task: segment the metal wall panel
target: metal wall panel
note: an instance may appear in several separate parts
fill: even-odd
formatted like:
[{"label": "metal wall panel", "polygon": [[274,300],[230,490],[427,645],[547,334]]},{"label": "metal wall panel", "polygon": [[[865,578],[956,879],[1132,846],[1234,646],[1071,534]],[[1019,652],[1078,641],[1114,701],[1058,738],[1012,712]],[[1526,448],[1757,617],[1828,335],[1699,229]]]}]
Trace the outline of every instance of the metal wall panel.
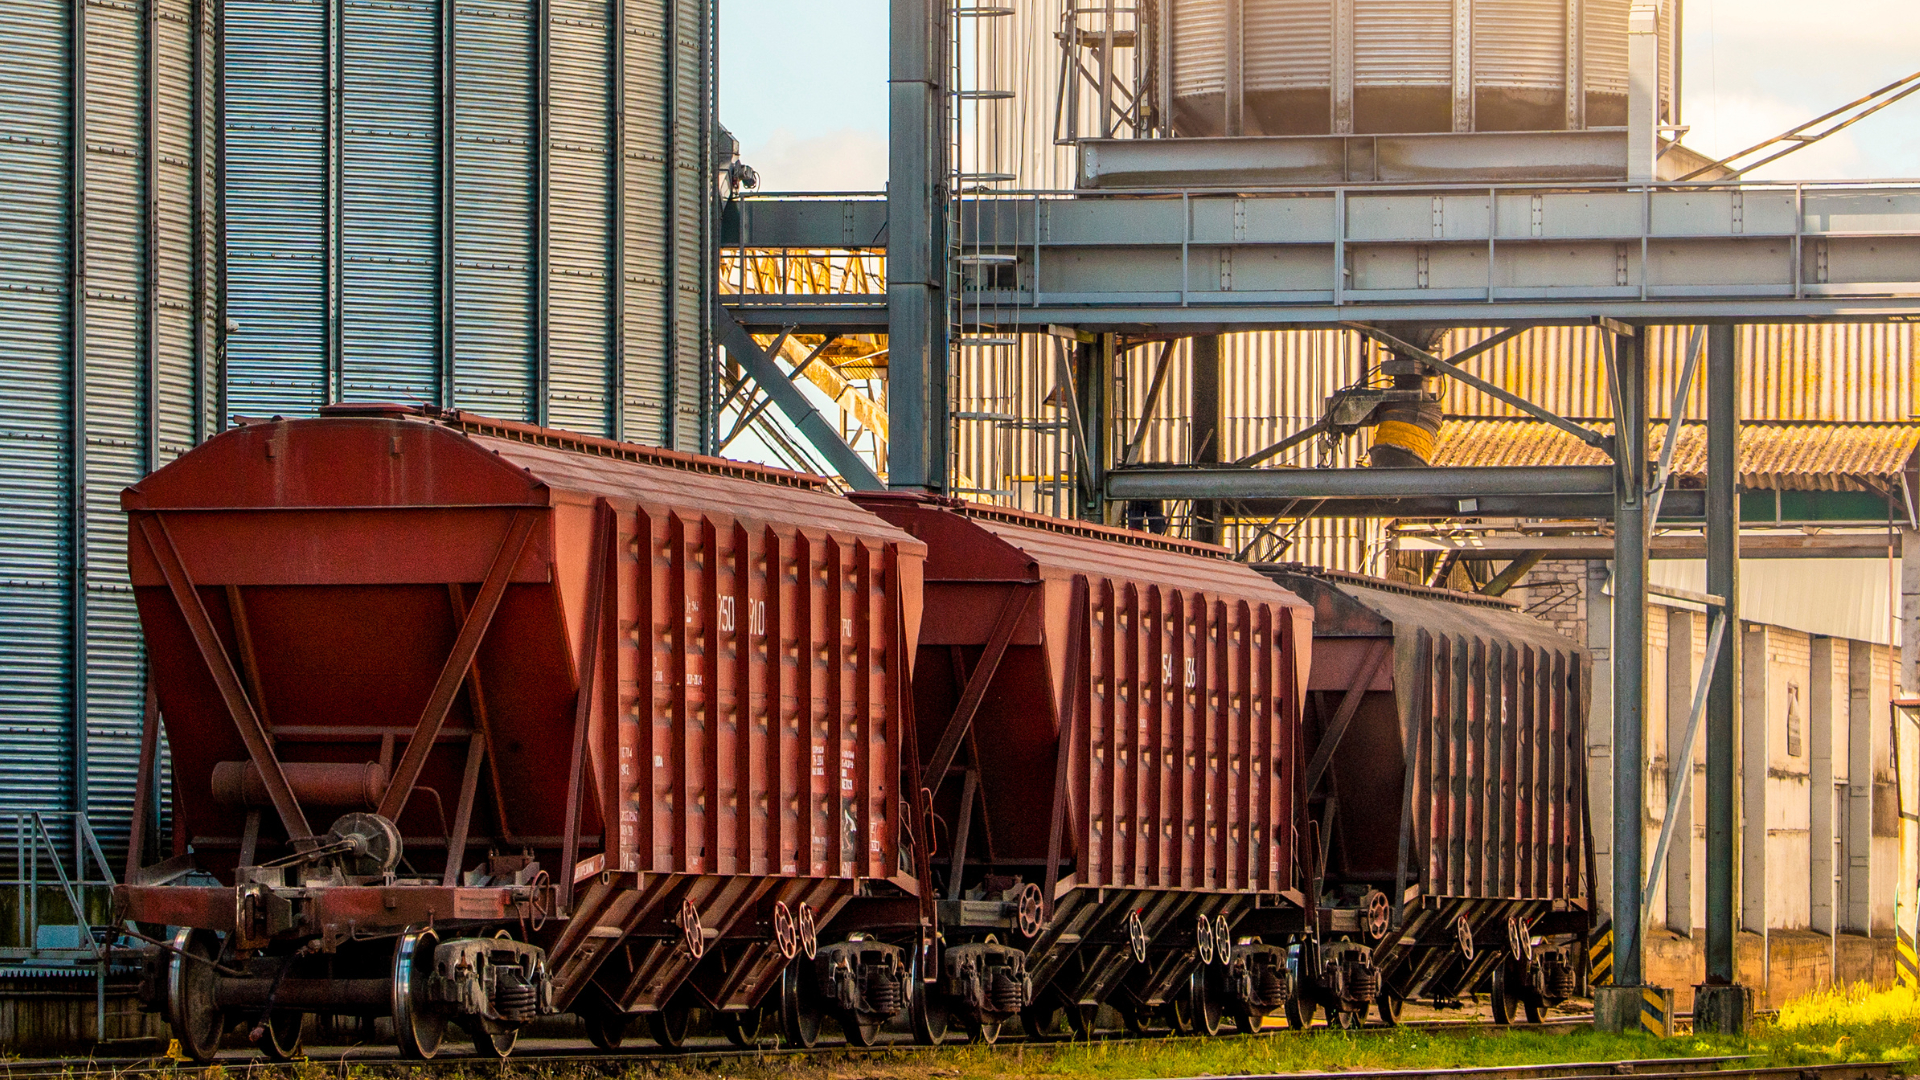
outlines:
[{"label": "metal wall panel", "polygon": [[1333,6],[1331,0],[1244,0],[1244,66],[1247,91],[1328,88],[1332,75],[1333,31]]},{"label": "metal wall panel", "polygon": [[455,375],[454,405],[505,418],[528,419],[537,393],[535,239],[538,193],[535,156],[534,3],[492,0],[459,7],[456,25],[455,215]]},{"label": "metal wall panel", "polygon": [[345,399],[364,401],[436,402],[439,391],[439,303],[438,5],[432,0],[346,0],[341,6],[341,230],[340,303],[342,392]]},{"label": "metal wall panel", "polygon": [[1171,15],[1173,32],[1172,53],[1173,63],[1172,84],[1177,97],[1224,94],[1226,85],[1226,0],[1191,0],[1173,5]]},{"label": "metal wall panel", "polygon": [[62,0],[25,0],[0,6],[0,134],[8,146],[0,156],[0,183],[8,193],[8,212],[0,231],[0,344],[6,358],[0,366],[0,509],[8,524],[7,542],[0,549],[0,686],[0,814],[68,806],[73,689],[70,624],[72,616],[71,464],[73,445],[68,419],[71,396],[72,307],[69,158],[72,152],[71,4]]},{"label": "metal wall panel", "polygon": [[[234,412],[301,415],[335,399],[427,402],[695,449],[704,429],[712,185],[711,2],[705,0],[442,0],[237,0],[228,7],[229,244]],[[338,70],[338,90],[329,98],[329,70]]]},{"label": "metal wall panel", "polygon": [[1356,87],[1450,87],[1453,74],[1452,51],[1452,0],[1353,0],[1354,36],[1354,78]]},{"label": "metal wall panel", "polygon": [[327,7],[323,0],[228,0],[225,13],[225,134],[227,299],[230,318],[239,324],[228,336],[226,393],[229,412],[243,415],[310,414],[328,399],[328,212]]},{"label": "metal wall panel", "polygon": [[[622,322],[629,329],[625,352],[627,367],[624,384],[623,437],[649,443],[664,442],[671,427],[667,417],[670,382],[667,359],[668,337],[654,329],[666,327],[669,250],[657,240],[667,233],[666,121],[668,96],[666,80],[629,76],[624,84],[624,124],[620,148],[625,206],[621,269],[624,278]],[[619,0],[624,6],[624,61],[628,72],[666,71],[666,3],[661,0]]]},{"label": "metal wall panel", "polygon": [[609,4],[604,0],[551,0],[551,129],[549,133],[552,232],[550,246],[550,424],[593,434],[611,434],[609,378],[615,372],[610,319],[610,212],[609,101],[615,83],[610,77]]},{"label": "metal wall panel", "polygon": [[1476,0],[1473,4],[1473,74],[1476,87],[1505,88],[1546,91],[1564,89],[1566,78],[1566,0]]},{"label": "metal wall panel", "polygon": [[211,6],[193,0],[157,0],[148,4],[34,2],[0,7],[0,183],[8,193],[8,214],[0,242],[0,508],[10,527],[0,566],[0,813],[87,811],[116,866],[129,822],[144,698],[144,653],[130,603],[118,490],[204,435],[211,400],[215,278],[212,272],[210,96]]},{"label": "metal wall panel", "polygon": [[674,0],[671,16],[671,195],[673,258],[671,304],[673,346],[669,404],[673,447],[690,451],[702,449],[710,374],[709,298],[713,291],[714,270],[704,238],[712,233],[708,219],[712,202],[714,116],[710,80],[714,33],[712,0]]},{"label": "metal wall panel", "polygon": [[1585,70],[1588,93],[1625,97],[1628,87],[1628,46],[1626,31],[1631,0],[1583,0],[1586,14],[1585,41]]}]

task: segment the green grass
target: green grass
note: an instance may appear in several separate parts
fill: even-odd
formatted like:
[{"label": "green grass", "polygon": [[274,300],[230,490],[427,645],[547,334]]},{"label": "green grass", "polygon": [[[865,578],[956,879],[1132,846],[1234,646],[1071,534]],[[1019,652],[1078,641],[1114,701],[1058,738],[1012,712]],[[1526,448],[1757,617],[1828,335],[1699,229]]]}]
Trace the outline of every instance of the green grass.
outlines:
[{"label": "green grass", "polygon": [[[1880,991],[1856,987],[1814,994],[1791,1003],[1744,1037],[1692,1036],[1661,1039],[1644,1034],[1552,1033],[1522,1029],[1372,1029],[1355,1032],[1319,1030],[1303,1035],[1283,1031],[1253,1039],[1170,1038],[1145,1042],[1025,1045],[869,1052],[856,1056],[734,1058],[621,1062],[586,1068],[521,1059],[503,1065],[443,1065],[424,1070],[389,1066],[338,1066],[315,1060],[284,1070],[244,1070],[249,1078],[279,1074],[293,1080],[539,1080],[978,1080],[1007,1077],[1037,1080],[1136,1080],[1230,1074],[1425,1069],[1690,1056],[1751,1056],[1755,1064],[1804,1065],[1830,1062],[1920,1062],[1920,998],[1906,988]],[[207,1080],[241,1080],[240,1071],[208,1070]]]}]

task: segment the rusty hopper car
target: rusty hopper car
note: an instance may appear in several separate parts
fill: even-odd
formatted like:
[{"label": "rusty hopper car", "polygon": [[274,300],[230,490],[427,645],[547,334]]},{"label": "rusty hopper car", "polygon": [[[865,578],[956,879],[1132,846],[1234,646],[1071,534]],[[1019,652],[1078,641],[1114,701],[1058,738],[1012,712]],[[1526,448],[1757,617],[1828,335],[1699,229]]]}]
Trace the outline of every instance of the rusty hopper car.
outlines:
[{"label": "rusty hopper car", "polygon": [[1583,762],[1591,660],[1585,649],[1504,601],[1295,566],[1272,566],[1264,572],[1314,605],[1316,638],[1308,708],[1306,787],[1319,873],[1314,894],[1319,929],[1302,961],[1297,1011],[1326,1007],[1332,1022],[1357,1024],[1371,1004],[1388,1023],[1409,997],[1447,1004],[1485,985],[1501,1023],[1524,1011],[1529,1020],[1575,991],[1591,911],[1591,845]]},{"label": "rusty hopper car", "polygon": [[[631,1016],[644,1014],[663,1043],[683,1037],[689,1006],[713,1010],[731,1035],[744,1036],[775,988],[852,973],[860,992],[836,999],[837,1016],[856,1039],[903,1006],[908,950],[879,940],[832,941],[831,921],[856,893],[912,894],[899,767],[924,546],[803,476],[449,413],[381,406],[337,409],[319,419],[249,424],[222,434],[126,491],[131,569],[173,767],[174,857],[133,871],[117,896],[130,920],[180,928],[170,944],[150,950],[149,1001],[166,1012],[185,1052],[204,1061],[236,1023],[271,1057],[295,1053],[303,1013],[392,1018],[403,1051],[430,1057],[453,1022],[487,1052],[505,1054],[522,1024],[542,1013],[573,1009],[602,1047],[617,1043]],[[157,737],[150,722],[143,749],[150,775]]]},{"label": "rusty hopper car", "polygon": [[855,495],[856,501],[928,544],[927,595],[913,689],[923,789],[938,815],[932,864],[943,953],[933,992],[915,1004],[914,1021],[923,1040],[959,1019],[976,1039],[989,1039],[1015,1014],[1037,1035],[1064,1021],[1083,1034],[1101,1003],[1110,1003],[1136,1028],[1156,1019],[1165,1005],[1182,1028],[1217,1030],[1228,1012],[1249,1029],[1284,1003],[1287,984],[1285,947],[1262,934],[1300,899],[1295,829],[1301,713],[1312,631],[1312,610],[1299,599],[1210,546],[921,496]]}]

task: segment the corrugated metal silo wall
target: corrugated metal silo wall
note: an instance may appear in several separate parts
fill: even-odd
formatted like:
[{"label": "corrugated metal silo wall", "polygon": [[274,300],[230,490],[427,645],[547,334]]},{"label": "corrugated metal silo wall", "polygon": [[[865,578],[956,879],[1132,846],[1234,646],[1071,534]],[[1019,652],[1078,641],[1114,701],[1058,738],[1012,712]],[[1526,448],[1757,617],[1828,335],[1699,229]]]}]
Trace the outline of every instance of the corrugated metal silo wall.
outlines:
[{"label": "corrugated metal silo wall", "polygon": [[0,509],[8,524],[0,564],[0,813],[86,810],[117,864],[129,819],[144,702],[144,656],[126,575],[125,529],[118,491],[203,438],[214,423],[217,287],[213,110],[214,6],[209,0],[154,0],[149,4],[23,0],[0,6],[0,183],[8,195],[0,232]]},{"label": "corrugated metal silo wall", "polygon": [[300,415],[337,400],[424,402],[682,449],[701,450],[705,436],[711,213],[713,7],[709,0],[226,0],[226,77],[228,315],[237,326],[227,346],[227,413]]}]

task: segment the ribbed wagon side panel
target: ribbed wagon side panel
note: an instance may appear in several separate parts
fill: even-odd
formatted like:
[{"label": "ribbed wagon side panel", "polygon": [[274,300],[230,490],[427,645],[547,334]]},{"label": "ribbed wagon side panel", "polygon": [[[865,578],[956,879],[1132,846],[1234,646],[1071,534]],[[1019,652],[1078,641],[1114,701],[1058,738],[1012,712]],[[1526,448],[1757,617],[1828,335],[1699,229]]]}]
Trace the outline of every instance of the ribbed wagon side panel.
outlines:
[{"label": "ribbed wagon side panel", "polygon": [[440,226],[439,47],[440,4],[433,0],[341,0],[340,299],[342,390],[344,400],[437,403],[439,395]]},{"label": "ribbed wagon side panel", "polygon": [[831,878],[890,877],[897,873],[901,662],[903,580],[917,573],[891,544],[682,508],[642,504],[621,519],[622,678],[616,777],[607,780],[619,793],[617,845],[608,854],[613,866],[644,873],[800,876]]}]

